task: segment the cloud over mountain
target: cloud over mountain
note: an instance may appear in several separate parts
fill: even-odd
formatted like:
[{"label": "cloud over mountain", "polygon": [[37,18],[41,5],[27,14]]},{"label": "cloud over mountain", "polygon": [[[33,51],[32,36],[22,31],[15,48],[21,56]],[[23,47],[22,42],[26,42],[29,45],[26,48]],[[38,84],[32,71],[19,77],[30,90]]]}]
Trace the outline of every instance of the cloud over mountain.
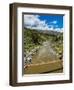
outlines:
[{"label": "cloud over mountain", "polygon": [[[51,23],[50,19],[48,24],[47,21],[49,19],[42,19],[44,20],[40,19],[40,15],[34,15],[30,14],[32,15],[28,14],[30,15],[24,15],[24,26],[27,28],[29,28],[41,30],[54,30],[55,29],[56,31],[59,30],[60,32],[60,29],[57,24],[57,20],[53,20]],[[56,28],[54,28],[54,25],[55,25]]]}]

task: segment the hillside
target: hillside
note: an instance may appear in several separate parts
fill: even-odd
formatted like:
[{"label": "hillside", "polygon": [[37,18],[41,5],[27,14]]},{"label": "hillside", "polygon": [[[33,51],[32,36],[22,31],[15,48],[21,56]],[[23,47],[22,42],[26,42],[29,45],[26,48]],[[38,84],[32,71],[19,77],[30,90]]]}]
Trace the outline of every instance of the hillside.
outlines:
[{"label": "hillside", "polygon": [[[51,31],[44,30],[40,31],[42,30],[37,30],[29,29],[25,28],[24,31],[24,54],[25,58],[24,61],[25,61],[24,63],[25,67],[24,65],[24,70],[25,74],[41,73],[52,72],[52,71],[55,72],[59,72],[57,73],[63,72],[63,63],[62,65],[63,61],[62,63],[63,55],[63,33]],[[60,61],[59,63],[57,62]],[[43,69],[38,69],[41,68]]]},{"label": "hillside", "polygon": [[24,31],[24,51],[27,53],[31,51],[33,49],[38,46],[41,46],[43,42],[48,41],[50,41],[52,45],[52,47],[57,53],[58,54],[63,52],[63,33],[58,32],[54,31],[41,30],[37,30],[29,29],[25,28]]}]

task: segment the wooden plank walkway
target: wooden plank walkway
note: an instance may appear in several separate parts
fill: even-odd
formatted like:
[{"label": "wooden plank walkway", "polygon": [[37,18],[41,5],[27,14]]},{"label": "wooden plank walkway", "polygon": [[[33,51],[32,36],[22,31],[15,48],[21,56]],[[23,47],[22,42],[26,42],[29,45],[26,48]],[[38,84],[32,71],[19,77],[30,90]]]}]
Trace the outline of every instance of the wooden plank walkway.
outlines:
[{"label": "wooden plank walkway", "polygon": [[61,60],[53,60],[55,61],[50,61],[46,63],[42,62],[44,63],[36,64],[31,64],[26,66],[26,69],[24,65],[24,73],[27,74],[36,74],[40,73],[49,72],[55,71],[63,68],[63,61]]}]

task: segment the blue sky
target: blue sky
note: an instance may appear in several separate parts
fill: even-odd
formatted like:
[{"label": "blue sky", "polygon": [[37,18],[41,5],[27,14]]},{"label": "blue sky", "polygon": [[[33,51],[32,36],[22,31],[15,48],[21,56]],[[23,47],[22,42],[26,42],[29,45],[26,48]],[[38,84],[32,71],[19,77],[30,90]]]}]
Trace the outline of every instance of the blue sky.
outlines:
[{"label": "blue sky", "polygon": [[60,28],[63,28],[63,15],[42,15],[38,18],[41,20],[46,20],[46,23],[49,25],[53,25],[55,29],[56,27],[56,26]]},{"label": "blue sky", "polygon": [[63,29],[63,15],[52,15],[54,14],[50,15],[52,14],[47,15],[43,15],[29,14],[24,14],[24,26],[28,28],[36,29],[45,30],[49,30],[62,31]]}]

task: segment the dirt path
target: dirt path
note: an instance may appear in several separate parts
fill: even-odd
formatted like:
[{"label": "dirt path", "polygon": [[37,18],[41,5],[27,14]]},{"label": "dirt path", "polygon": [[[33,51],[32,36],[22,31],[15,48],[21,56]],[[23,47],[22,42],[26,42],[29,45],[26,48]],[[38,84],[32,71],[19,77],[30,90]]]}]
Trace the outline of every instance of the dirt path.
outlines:
[{"label": "dirt path", "polygon": [[45,41],[47,42],[44,42],[38,51],[37,54],[32,57],[32,63],[42,63],[47,62],[51,60],[57,60],[58,59],[56,53],[51,46],[51,43],[49,41]]}]

